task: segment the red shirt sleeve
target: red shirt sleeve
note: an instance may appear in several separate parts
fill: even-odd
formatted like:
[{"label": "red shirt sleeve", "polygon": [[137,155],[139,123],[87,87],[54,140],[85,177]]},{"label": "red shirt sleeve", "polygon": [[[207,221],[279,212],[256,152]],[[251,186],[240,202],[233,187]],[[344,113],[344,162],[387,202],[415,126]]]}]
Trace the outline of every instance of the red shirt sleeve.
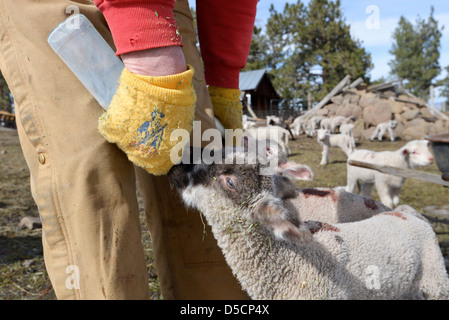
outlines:
[{"label": "red shirt sleeve", "polygon": [[183,46],[181,36],[178,31],[176,22],[174,18],[173,9],[175,5],[175,0],[153,0],[149,1],[135,0],[94,0],[95,4],[104,15],[112,34],[116,48],[117,48],[116,55],[131,52],[154,48],[170,46]]},{"label": "red shirt sleeve", "polygon": [[240,70],[244,68],[246,64],[250,48],[258,0],[198,0],[196,4],[199,42],[205,70],[206,84],[219,87],[239,89],[239,78]]}]

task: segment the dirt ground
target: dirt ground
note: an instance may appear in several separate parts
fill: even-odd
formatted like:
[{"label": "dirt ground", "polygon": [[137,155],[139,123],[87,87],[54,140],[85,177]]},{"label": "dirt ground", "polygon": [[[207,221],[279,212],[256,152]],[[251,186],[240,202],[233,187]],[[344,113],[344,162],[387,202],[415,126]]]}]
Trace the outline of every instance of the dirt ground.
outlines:
[{"label": "dirt ground", "polygon": [[[16,130],[0,128],[0,299],[5,300],[51,300],[56,298],[45,269],[41,240],[41,228],[31,231],[27,229],[19,229],[18,225],[22,217],[27,216],[38,217],[38,210],[32,198],[29,185],[29,172],[21,151]],[[290,142],[292,151],[291,160],[309,165],[315,173],[314,180],[309,182],[298,182],[298,187],[329,187],[342,186],[346,184],[346,157],[341,150],[332,148],[330,154],[330,164],[326,166],[320,166],[321,150],[315,139],[302,137]],[[429,206],[447,206],[449,202],[449,193],[448,189],[438,185],[411,180],[406,180],[400,195],[401,204],[408,204],[420,211]],[[145,225],[141,199],[139,198],[141,211],[142,235],[150,278],[149,286],[152,293],[152,299],[161,299],[152,253],[151,238]],[[358,144],[356,148],[364,148],[372,150],[396,150],[403,145],[405,141],[386,142],[365,142]],[[421,170],[431,173],[440,174],[435,164]],[[449,240],[449,233],[438,234],[439,239],[444,242]],[[378,200],[377,193],[373,197]]]}]

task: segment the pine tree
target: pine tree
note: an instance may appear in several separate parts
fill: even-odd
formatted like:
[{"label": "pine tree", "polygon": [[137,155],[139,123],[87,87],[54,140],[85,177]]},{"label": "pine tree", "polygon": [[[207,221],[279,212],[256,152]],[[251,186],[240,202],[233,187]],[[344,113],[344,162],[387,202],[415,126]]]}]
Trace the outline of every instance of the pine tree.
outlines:
[{"label": "pine tree", "polygon": [[308,92],[312,94],[314,101],[318,101],[323,97],[348,74],[354,78],[361,77],[368,82],[367,73],[372,67],[371,56],[364,49],[359,41],[353,39],[350,34],[350,26],[346,24],[340,9],[340,1],[322,0],[311,0],[307,6],[298,0],[296,4],[286,4],[282,13],[278,13],[272,6],[270,10],[270,17],[266,26],[266,40],[268,44],[268,56],[265,60],[273,75],[275,75],[274,84],[279,94],[285,98],[299,98],[307,102]]},{"label": "pine tree", "polygon": [[404,17],[402,15],[393,34],[394,42],[390,51],[394,58],[389,64],[391,68],[391,74],[403,79],[405,83],[405,88],[410,90],[413,94],[425,100],[429,97],[429,86],[433,84],[435,79],[442,71],[438,61],[440,55],[439,51],[440,45],[441,31],[438,26],[438,22],[433,18],[434,9],[432,6],[430,16],[426,21],[418,17],[415,26]]}]

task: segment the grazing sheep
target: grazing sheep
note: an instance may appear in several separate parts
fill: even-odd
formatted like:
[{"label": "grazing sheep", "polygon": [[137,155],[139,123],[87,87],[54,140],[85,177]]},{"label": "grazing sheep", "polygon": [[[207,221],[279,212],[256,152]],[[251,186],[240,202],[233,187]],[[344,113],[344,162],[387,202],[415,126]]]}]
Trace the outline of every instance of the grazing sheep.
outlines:
[{"label": "grazing sheep", "polygon": [[373,170],[349,165],[349,160],[356,160],[381,165],[385,165],[402,168],[414,168],[433,164],[434,158],[429,149],[430,142],[426,140],[412,140],[401,148],[395,151],[389,151],[375,152],[363,149],[354,151],[348,158],[347,171],[347,182],[346,191],[355,193],[358,179],[363,182],[361,190],[362,196],[371,197],[372,189],[375,184],[379,196],[382,203],[391,208],[397,206],[399,202],[399,194],[405,178],[395,176],[386,174]]},{"label": "grazing sheep", "polygon": [[431,226],[421,215],[408,206],[402,206],[395,211],[381,213],[359,222],[332,224],[315,221],[304,221],[299,218],[302,213],[284,205],[284,201],[296,196],[296,188],[289,179],[278,175],[259,175],[260,166],[256,164],[236,165],[230,162],[238,163],[251,156],[241,152],[224,154],[224,164],[175,165],[168,174],[172,183],[179,191],[186,205],[197,208],[205,217],[229,265],[244,289],[252,299],[448,299],[449,281],[441,253]]},{"label": "grazing sheep", "polygon": [[322,116],[314,116],[310,118],[307,124],[308,129],[307,133],[306,131],[307,136],[312,137],[315,135],[316,131],[316,130],[320,128],[320,125],[321,121],[325,118]]},{"label": "grazing sheep", "polygon": [[354,133],[353,135],[354,124],[352,123],[348,123],[346,124],[342,124],[339,129],[340,133],[346,135],[348,135],[351,139],[351,143],[353,147],[354,150],[356,146],[355,143]]},{"label": "grazing sheep", "polygon": [[293,120],[292,127],[293,131],[296,136],[298,136],[304,133],[306,133],[307,129],[306,130],[307,125],[307,121],[306,121],[304,116],[299,116]]},{"label": "grazing sheep", "polygon": [[318,143],[322,146],[323,150],[322,151],[322,157],[320,165],[325,165],[329,163],[329,147],[337,147],[341,148],[348,157],[354,150],[353,144],[350,137],[346,135],[340,134],[330,134],[328,130],[322,129],[317,130],[317,139]]},{"label": "grazing sheep", "polygon": [[350,116],[351,117],[340,116],[336,116],[332,118],[331,117],[330,129],[331,133],[335,133],[338,128],[343,124],[345,124],[349,123],[354,120],[354,117]]},{"label": "grazing sheep", "polygon": [[320,128],[323,129],[331,131],[331,126],[332,118],[323,118],[320,123]]},{"label": "grazing sheep", "polygon": [[389,120],[391,121],[384,122],[377,125],[370,138],[370,141],[373,141],[377,135],[377,137],[378,141],[382,141],[382,139],[387,130],[388,130],[390,138],[391,141],[395,141],[395,130],[398,124],[399,123],[395,120]]},{"label": "grazing sheep", "polygon": [[258,127],[250,128],[244,131],[244,135],[248,136],[248,135],[254,138],[259,139],[270,139],[278,143],[282,150],[287,156],[290,155],[289,140],[289,136],[290,132],[287,130],[279,126],[268,126],[266,127]]}]

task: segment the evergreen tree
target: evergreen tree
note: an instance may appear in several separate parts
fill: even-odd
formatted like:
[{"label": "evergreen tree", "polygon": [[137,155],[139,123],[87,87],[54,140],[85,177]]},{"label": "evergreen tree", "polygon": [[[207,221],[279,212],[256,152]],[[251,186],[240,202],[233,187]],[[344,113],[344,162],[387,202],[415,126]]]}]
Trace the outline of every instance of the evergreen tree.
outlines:
[{"label": "evergreen tree", "polygon": [[365,76],[372,67],[371,57],[361,45],[359,41],[353,39],[350,34],[350,26],[346,24],[340,9],[340,1],[322,0],[311,0],[307,6],[298,0],[296,4],[286,4],[282,13],[278,13],[272,6],[270,10],[270,17],[266,26],[267,54],[264,61],[275,77],[274,84],[279,94],[285,98],[299,98],[307,102],[307,94],[311,93],[314,101],[319,101],[349,73],[353,79],[361,77],[367,82],[370,80]]},{"label": "evergreen tree", "polygon": [[389,64],[391,68],[391,74],[396,76],[405,80],[405,88],[410,90],[413,94],[425,100],[429,97],[429,86],[433,84],[434,80],[441,72],[441,68],[438,61],[440,55],[439,51],[440,45],[441,31],[438,26],[438,22],[433,17],[434,9],[432,6],[430,16],[426,21],[418,17],[415,26],[404,17],[402,15],[393,34],[394,42],[390,51],[394,58]]},{"label": "evergreen tree", "polygon": [[447,73],[446,77],[438,82],[436,86],[440,86],[442,88],[441,95],[443,97],[446,99],[446,106],[447,110],[442,110],[445,111],[449,111],[449,67],[448,65],[445,69]]}]

